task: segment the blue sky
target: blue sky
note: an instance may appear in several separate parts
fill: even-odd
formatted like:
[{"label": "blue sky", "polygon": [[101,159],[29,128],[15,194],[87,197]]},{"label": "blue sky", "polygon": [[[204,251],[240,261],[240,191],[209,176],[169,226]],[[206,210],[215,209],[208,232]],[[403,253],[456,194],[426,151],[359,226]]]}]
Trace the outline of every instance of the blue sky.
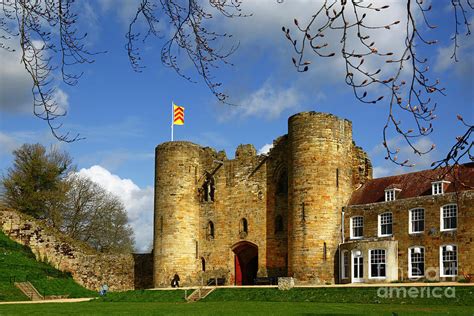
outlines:
[{"label": "blue sky", "polygon": [[[294,113],[311,110],[332,113],[352,121],[354,140],[368,152],[373,163],[376,177],[404,172],[384,159],[384,153],[381,149],[383,125],[388,111],[387,104],[366,105],[357,102],[350,88],[345,85],[340,59],[312,59],[313,65],[307,73],[297,73],[291,63],[292,51],[281,30],[281,26],[292,26],[292,18],[306,19],[315,2],[308,0],[288,1],[278,5],[275,0],[244,1],[244,10],[254,13],[252,17],[229,20],[217,17],[209,26],[234,34],[234,38],[240,41],[240,48],[230,59],[235,65],[222,68],[216,74],[234,103],[240,105],[235,107],[219,104],[199,78],[194,77],[198,83],[191,83],[179,77],[170,69],[163,67],[160,61],[160,42],[150,42],[144,45],[143,58],[147,68],[141,73],[134,72],[130,66],[124,46],[127,23],[135,11],[137,1],[131,0],[82,0],[80,4],[82,25],[89,33],[88,46],[95,51],[108,50],[106,54],[97,55],[95,63],[81,68],[85,73],[78,85],[72,88],[61,85],[59,99],[69,112],[64,121],[64,131],[77,132],[87,139],[70,144],[58,143],[51,135],[45,123],[32,115],[31,81],[26,75],[15,53],[0,52],[0,172],[5,173],[12,160],[11,151],[24,143],[39,143],[58,146],[70,152],[80,171],[123,198],[135,230],[138,249],[145,250],[151,242],[154,165],[154,149],[156,145],[170,139],[171,102],[185,107],[185,125],[175,127],[175,140],[185,140],[227,151],[227,157],[233,157],[235,149],[241,143],[251,143],[259,150],[272,143],[273,139],[287,133],[287,118]],[[418,141],[420,146],[438,145],[435,151],[423,157],[414,157],[403,142],[392,133],[389,141],[399,147],[402,154],[416,163],[415,170],[428,168],[431,162],[442,157],[462,131],[455,115],[460,114],[469,122],[473,122],[474,85],[472,79],[474,68],[474,40],[461,34],[460,62],[454,63],[450,57],[453,43],[449,39],[453,32],[454,23],[450,9],[435,2],[430,18],[439,29],[426,33],[438,39],[439,44],[428,49],[418,48],[429,59],[433,78],[439,78],[446,89],[447,97],[436,97],[438,108],[434,134]],[[387,34],[374,35],[384,48],[393,48],[395,52],[401,48],[401,29],[394,28]],[[375,21],[403,18],[403,1],[389,1],[393,6],[383,17],[374,17]],[[329,41],[337,42],[338,38],[330,36]],[[192,68],[185,64],[184,69],[192,72]]]}]

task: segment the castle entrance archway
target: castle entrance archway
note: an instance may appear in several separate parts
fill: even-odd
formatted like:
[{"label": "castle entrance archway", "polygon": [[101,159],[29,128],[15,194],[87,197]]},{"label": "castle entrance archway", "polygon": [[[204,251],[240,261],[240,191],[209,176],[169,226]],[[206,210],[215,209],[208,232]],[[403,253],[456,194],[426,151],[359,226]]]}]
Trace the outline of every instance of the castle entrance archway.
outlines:
[{"label": "castle entrance archway", "polygon": [[235,285],[253,285],[255,279],[257,275],[258,267],[258,248],[255,244],[246,241],[242,241],[235,244],[232,248],[234,255],[235,277]]}]

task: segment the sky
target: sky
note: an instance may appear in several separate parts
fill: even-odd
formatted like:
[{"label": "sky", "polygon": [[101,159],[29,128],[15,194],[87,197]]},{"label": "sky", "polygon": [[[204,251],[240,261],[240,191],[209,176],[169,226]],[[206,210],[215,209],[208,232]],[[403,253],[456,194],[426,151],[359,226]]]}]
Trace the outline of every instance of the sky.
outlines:
[{"label": "sky", "polygon": [[[253,144],[260,153],[268,151],[274,139],[287,133],[287,118],[293,114],[303,111],[329,112],[352,121],[354,141],[367,152],[373,164],[375,178],[429,168],[432,161],[442,158],[463,131],[456,115],[460,114],[468,122],[473,123],[474,86],[472,78],[474,71],[474,39],[461,30],[458,63],[452,60],[454,20],[448,2],[434,1],[430,21],[439,27],[425,33],[439,41],[437,45],[416,48],[429,59],[430,72],[446,89],[446,96],[433,96],[438,104],[433,134],[417,140],[417,145],[427,149],[435,142],[436,150],[418,158],[396,133],[389,135],[389,143],[400,150],[399,156],[408,158],[416,167],[403,169],[384,159],[382,131],[388,110],[387,101],[369,105],[358,102],[344,80],[344,69],[340,59],[311,59],[312,64],[308,72],[296,73],[291,61],[293,50],[281,31],[282,26],[293,26],[293,18],[306,22],[320,1],[304,0],[285,1],[280,4],[275,0],[243,1],[243,11],[252,15],[248,17],[229,19],[216,15],[206,26],[233,35],[232,40],[239,43],[239,49],[229,58],[233,65],[219,68],[215,74],[234,106],[219,104],[199,77],[193,74],[191,65],[183,59],[183,69],[191,74],[196,82],[187,81],[161,64],[160,53],[163,40],[155,39],[143,44],[143,64],[147,67],[140,73],[132,71],[125,48],[125,32],[139,0],[83,0],[78,2],[80,27],[88,32],[87,47],[94,51],[108,51],[95,56],[95,63],[79,68],[85,72],[78,85],[71,87],[59,84],[55,99],[69,112],[62,122],[64,132],[77,133],[86,139],[67,144],[59,142],[52,137],[47,125],[32,114],[31,80],[20,63],[19,54],[0,51],[0,173],[5,175],[12,162],[12,151],[25,143],[40,143],[46,146],[56,146],[69,152],[73,157],[79,173],[90,178],[120,197],[125,206],[135,234],[137,252],[151,250],[153,216],[154,147],[170,139],[171,102],[185,107],[185,125],[174,127],[175,140],[184,140],[226,151],[228,158],[232,158],[238,144]],[[403,22],[386,32],[372,34],[379,48],[399,52],[403,45]],[[404,19],[404,1],[378,0],[392,5],[385,13],[369,17],[373,23]],[[337,46],[341,34],[329,33],[326,40]],[[166,24],[161,31],[165,38],[169,33]],[[383,71],[393,71],[388,66]]]}]

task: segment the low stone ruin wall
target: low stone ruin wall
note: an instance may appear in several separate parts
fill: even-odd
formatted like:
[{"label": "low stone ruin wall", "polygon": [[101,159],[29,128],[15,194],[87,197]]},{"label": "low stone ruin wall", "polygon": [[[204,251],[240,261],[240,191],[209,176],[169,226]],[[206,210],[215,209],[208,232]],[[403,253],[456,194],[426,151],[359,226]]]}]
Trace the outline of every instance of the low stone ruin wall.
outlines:
[{"label": "low stone ruin wall", "polygon": [[0,228],[11,239],[30,248],[38,261],[46,262],[61,271],[70,273],[75,281],[85,287],[92,290],[98,290],[102,284],[108,284],[110,291],[122,291],[134,289],[135,279],[135,266],[133,254],[106,254],[97,252],[85,244],[72,239],[58,231],[31,217],[9,209],[0,209]]}]

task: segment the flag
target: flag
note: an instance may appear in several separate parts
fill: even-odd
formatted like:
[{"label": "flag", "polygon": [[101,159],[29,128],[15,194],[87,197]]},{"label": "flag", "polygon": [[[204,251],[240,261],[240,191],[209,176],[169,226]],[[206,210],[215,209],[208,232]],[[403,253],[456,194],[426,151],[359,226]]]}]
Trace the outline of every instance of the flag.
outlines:
[{"label": "flag", "polygon": [[173,119],[173,125],[184,125],[184,107],[178,106],[173,103],[173,114],[174,112]]}]

